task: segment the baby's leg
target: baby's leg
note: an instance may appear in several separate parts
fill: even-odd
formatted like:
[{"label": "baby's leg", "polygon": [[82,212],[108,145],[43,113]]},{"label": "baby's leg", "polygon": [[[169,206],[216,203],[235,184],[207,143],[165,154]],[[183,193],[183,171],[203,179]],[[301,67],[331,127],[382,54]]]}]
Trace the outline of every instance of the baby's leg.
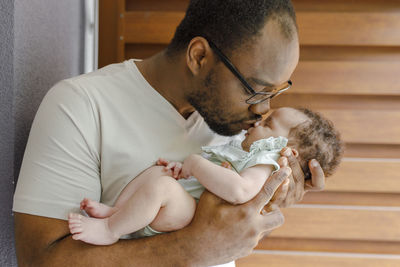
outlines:
[{"label": "baby's leg", "polygon": [[152,172],[151,175],[147,175],[146,179],[142,179],[141,185],[136,191],[131,198],[127,199],[111,217],[103,219],[88,218],[78,215],[70,215],[70,229],[73,234],[73,239],[82,241],[93,244],[104,245],[111,244],[117,241],[122,235],[134,232],[150,224],[156,231],[168,231],[177,230],[189,224],[194,214],[196,204],[194,200],[182,187],[175,179],[168,176],[160,176],[161,172]]},{"label": "baby's leg", "polygon": [[121,192],[116,201],[114,207],[111,207],[99,202],[86,198],[80,202],[80,209],[85,211],[89,216],[96,218],[105,218],[110,216],[115,213],[118,209],[120,207],[136,192],[136,190],[142,186],[149,176],[161,176],[167,174],[162,172],[162,167],[158,166],[152,166],[142,172],[135,178],[130,181]]},{"label": "baby's leg", "polygon": [[196,202],[175,179],[169,176],[161,176],[159,177],[152,177],[138,189],[136,193],[114,214],[109,219],[109,227],[111,231],[119,236],[126,234],[131,233],[149,225],[155,230],[161,232],[178,230],[189,224],[193,217],[196,207]]},{"label": "baby's leg", "polygon": [[119,209],[115,207],[111,207],[99,202],[86,198],[85,198],[81,201],[80,205],[80,209],[85,211],[89,216],[96,218],[105,218],[110,216],[118,210]]}]

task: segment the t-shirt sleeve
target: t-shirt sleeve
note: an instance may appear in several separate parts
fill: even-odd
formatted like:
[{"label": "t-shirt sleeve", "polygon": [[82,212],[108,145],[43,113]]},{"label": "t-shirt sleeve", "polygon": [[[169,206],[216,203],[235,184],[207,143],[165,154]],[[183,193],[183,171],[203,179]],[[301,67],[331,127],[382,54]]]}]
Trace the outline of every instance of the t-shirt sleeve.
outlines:
[{"label": "t-shirt sleeve", "polygon": [[67,219],[68,213],[79,211],[79,203],[85,197],[99,201],[101,196],[100,169],[100,129],[99,116],[87,93],[69,80],[58,83],[47,93],[40,106],[36,115],[31,129],[26,148],[14,197],[13,211],[59,219]]}]

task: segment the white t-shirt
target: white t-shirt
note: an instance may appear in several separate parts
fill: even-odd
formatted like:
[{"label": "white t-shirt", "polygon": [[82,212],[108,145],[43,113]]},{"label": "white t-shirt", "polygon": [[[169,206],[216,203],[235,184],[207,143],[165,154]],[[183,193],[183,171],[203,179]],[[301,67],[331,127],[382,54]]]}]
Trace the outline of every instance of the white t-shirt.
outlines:
[{"label": "white t-shirt", "polygon": [[57,84],[48,92],[40,106],[33,123],[26,149],[14,198],[13,211],[66,220],[68,213],[79,211],[79,203],[85,196],[108,205],[113,205],[123,188],[142,171],[154,164],[159,157],[181,162],[187,155],[201,152],[201,146],[220,144],[229,140],[212,132],[199,114],[195,112],[187,119],[183,118],[170,103],[151,87],[138,70],[133,59],[119,64],[113,64],[92,73],[65,80]]},{"label": "white t-shirt", "polygon": [[[187,120],[143,78],[132,59],[119,64],[110,65],[94,72],[59,82],[47,94],[43,100],[34,119],[27,145],[14,197],[13,211],[35,215],[66,220],[69,212],[79,212],[79,203],[85,197],[110,205],[114,203],[125,186],[143,170],[153,165],[157,159],[161,157],[175,161],[181,161],[191,153],[201,153],[201,146],[222,144],[230,140],[212,132],[199,114],[195,111]],[[233,262],[222,266],[235,266]]]}]

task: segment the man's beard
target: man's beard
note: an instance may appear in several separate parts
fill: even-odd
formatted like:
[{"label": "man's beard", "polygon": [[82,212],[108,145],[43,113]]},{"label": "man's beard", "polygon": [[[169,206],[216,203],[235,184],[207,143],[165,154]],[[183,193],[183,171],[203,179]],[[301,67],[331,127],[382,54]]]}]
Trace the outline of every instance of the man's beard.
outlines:
[{"label": "man's beard", "polygon": [[207,75],[204,81],[204,89],[201,91],[197,91],[186,97],[189,102],[199,113],[203,117],[205,121],[212,131],[220,135],[227,136],[232,136],[237,134],[241,132],[243,122],[250,119],[243,118],[235,120],[238,116],[227,110],[231,107],[223,107],[221,101],[225,100],[220,96],[215,80],[215,73],[212,69]]}]

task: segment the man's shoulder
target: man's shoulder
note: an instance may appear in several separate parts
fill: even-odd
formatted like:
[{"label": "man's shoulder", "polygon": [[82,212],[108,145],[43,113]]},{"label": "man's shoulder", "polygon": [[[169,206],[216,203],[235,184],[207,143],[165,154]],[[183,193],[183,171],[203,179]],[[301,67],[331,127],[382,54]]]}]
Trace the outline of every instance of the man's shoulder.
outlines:
[{"label": "man's shoulder", "polygon": [[103,67],[99,69],[92,72],[73,77],[65,80],[64,81],[68,82],[82,86],[94,84],[99,85],[104,85],[110,82],[121,81],[122,77],[129,77],[133,76],[134,72],[132,70],[132,64],[128,61],[124,61],[124,62],[112,64]]},{"label": "man's shoulder", "polygon": [[47,94],[48,96],[52,95],[57,96],[63,96],[67,95],[88,100],[94,103],[98,102],[97,100],[105,99],[122,98],[130,97],[133,92],[134,94],[135,72],[132,67],[132,63],[128,61],[109,65],[95,71],[66,79],[60,81],[51,88]]}]

